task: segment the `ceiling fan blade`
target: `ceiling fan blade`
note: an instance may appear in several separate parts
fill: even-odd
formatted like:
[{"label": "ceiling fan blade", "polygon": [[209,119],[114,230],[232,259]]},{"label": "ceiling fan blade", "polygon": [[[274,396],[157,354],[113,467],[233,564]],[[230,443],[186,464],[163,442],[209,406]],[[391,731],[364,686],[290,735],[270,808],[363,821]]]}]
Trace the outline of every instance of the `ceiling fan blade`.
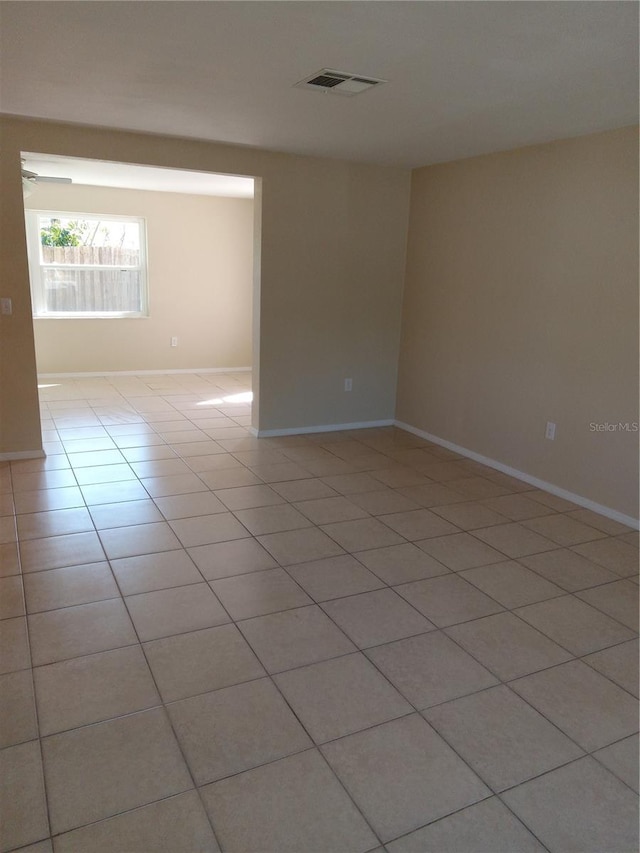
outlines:
[{"label": "ceiling fan blade", "polygon": [[42,183],[53,183],[72,184],[72,178],[50,176],[46,176],[34,175],[35,182]]}]

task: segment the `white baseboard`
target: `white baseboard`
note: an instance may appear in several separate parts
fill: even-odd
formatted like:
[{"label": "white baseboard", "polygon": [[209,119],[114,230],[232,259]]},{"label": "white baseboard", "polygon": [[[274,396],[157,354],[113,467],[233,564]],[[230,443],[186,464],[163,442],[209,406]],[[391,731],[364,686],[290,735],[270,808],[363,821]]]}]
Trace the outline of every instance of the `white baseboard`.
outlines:
[{"label": "white baseboard", "polygon": [[0,461],[14,461],[36,459],[45,458],[46,456],[44,450],[40,449],[38,450],[34,450],[0,453]]},{"label": "white baseboard", "polygon": [[93,378],[105,376],[122,376],[188,374],[202,374],[235,373],[251,372],[252,367],[243,367],[198,368],[180,369],[148,370],[109,371],[89,372],[53,373],[38,373],[38,379],[67,378]]},{"label": "white baseboard", "polygon": [[606,517],[636,529],[640,529],[640,520],[571,492],[558,486],[513,468],[496,460],[487,457],[405,423],[395,420],[395,426],[424,439],[451,450],[471,459],[557,496],[563,498]]},{"label": "white baseboard", "polygon": [[282,429],[268,430],[260,430],[256,431],[255,428],[250,428],[251,433],[261,438],[284,436],[340,431],[344,430],[365,429],[379,427],[385,427],[394,425],[394,420],[391,419],[387,420],[382,420],[363,422],[322,425]]}]

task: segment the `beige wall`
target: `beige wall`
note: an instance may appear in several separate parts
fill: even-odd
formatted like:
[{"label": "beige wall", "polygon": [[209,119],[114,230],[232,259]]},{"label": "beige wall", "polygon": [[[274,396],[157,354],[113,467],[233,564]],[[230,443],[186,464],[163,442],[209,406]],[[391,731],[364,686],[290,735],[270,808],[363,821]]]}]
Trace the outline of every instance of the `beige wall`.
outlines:
[{"label": "beige wall", "polygon": [[[1,320],[0,453],[30,450],[40,446],[35,380],[35,365],[19,167],[20,150],[261,177],[262,224],[257,255],[260,259],[259,304],[254,325],[253,366],[260,365],[255,415],[262,430],[392,419],[394,411],[410,178],[408,170],[317,158],[299,157],[243,147],[5,117],[0,119],[2,200],[0,266],[3,276],[0,295],[14,297],[14,316]],[[353,377],[353,392],[343,392],[343,378]]]},{"label": "beige wall", "polygon": [[[590,423],[638,421],[638,128],[626,129],[424,168],[413,173],[397,409],[399,420],[630,516],[638,517],[637,433],[590,431]],[[544,438],[546,421],[558,424],[555,442]]]},{"label": "beige wall", "polygon": [[[150,316],[143,319],[35,319],[36,360],[39,373],[250,367],[252,358],[253,200],[56,184],[40,184],[24,203],[27,209],[138,216],[146,219]],[[178,347],[170,348],[170,338],[178,336]]]}]

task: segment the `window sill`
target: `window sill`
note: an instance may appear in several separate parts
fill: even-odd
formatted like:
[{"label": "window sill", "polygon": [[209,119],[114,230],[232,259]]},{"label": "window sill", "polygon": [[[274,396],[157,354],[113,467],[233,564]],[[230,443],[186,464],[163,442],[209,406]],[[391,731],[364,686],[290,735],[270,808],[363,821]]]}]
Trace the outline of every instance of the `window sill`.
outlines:
[{"label": "window sill", "polygon": [[111,320],[134,319],[149,319],[149,314],[129,313],[81,313],[77,312],[71,313],[61,313],[39,314],[33,314],[33,320]]}]

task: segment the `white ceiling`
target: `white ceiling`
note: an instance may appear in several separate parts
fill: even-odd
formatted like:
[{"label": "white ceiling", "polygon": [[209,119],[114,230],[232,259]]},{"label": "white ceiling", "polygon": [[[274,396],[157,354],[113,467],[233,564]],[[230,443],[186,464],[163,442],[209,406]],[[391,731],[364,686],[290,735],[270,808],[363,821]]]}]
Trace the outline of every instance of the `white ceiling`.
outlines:
[{"label": "white ceiling", "polygon": [[[1,108],[5,113],[252,145],[277,150],[413,167],[632,124],[638,120],[638,3],[613,0],[601,2],[400,2],[240,2],[2,2]],[[349,99],[292,87],[296,82],[325,67],[388,80],[387,84]]]},{"label": "white ceiling", "polygon": [[255,181],[251,178],[237,176],[205,173],[72,158],[23,152],[24,168],[41,176],[68,178],[75,184],[216,196],[247,198],[253,198]]}]

